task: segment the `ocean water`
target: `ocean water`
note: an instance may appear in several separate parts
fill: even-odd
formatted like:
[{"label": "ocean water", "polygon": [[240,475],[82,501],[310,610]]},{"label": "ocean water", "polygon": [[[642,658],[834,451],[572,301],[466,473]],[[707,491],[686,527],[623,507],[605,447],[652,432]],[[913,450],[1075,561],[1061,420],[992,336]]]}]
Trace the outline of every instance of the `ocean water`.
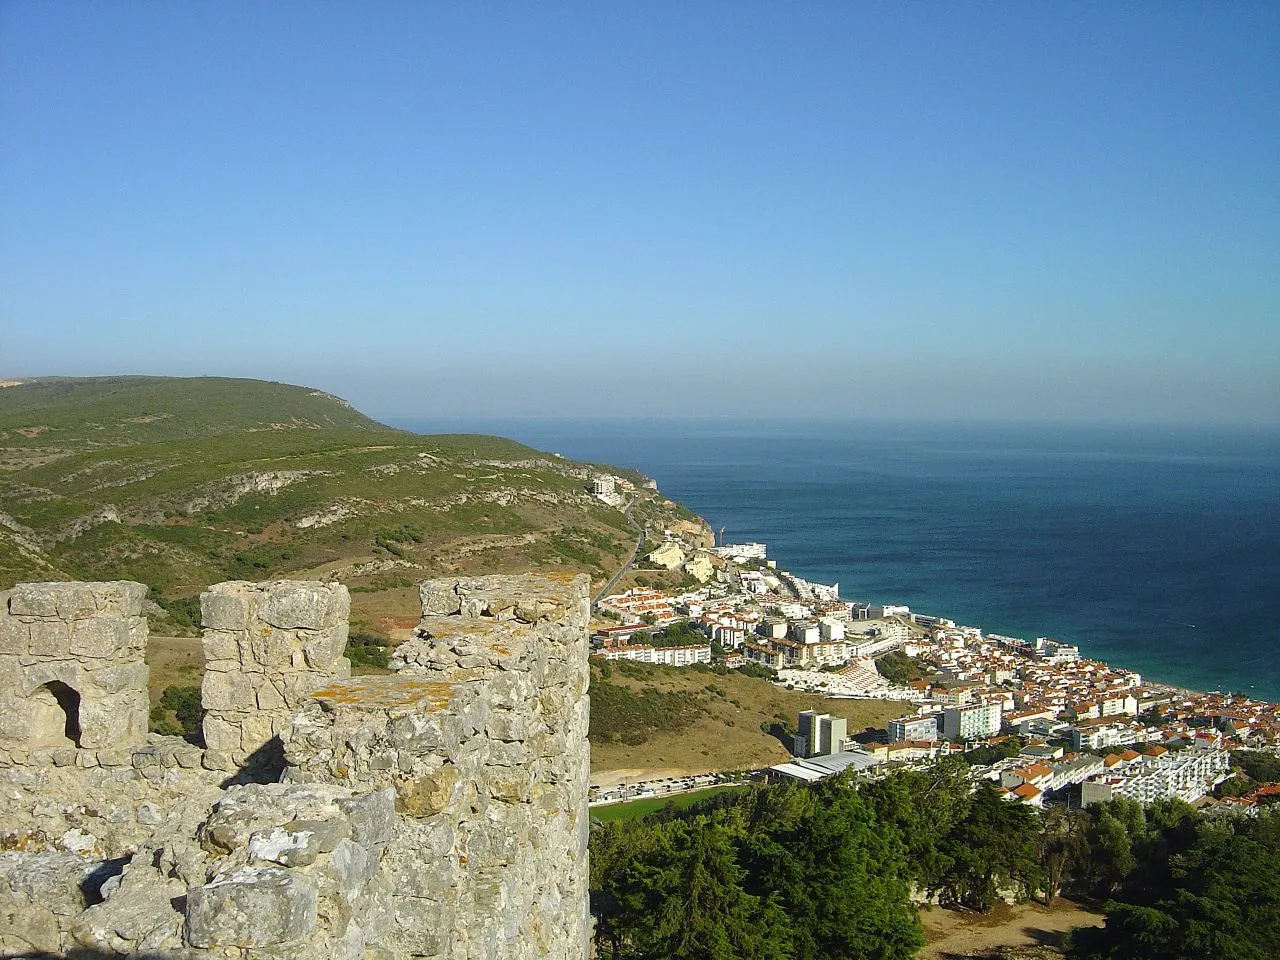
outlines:
[{"label": "ocean water", "polygon": [[704,517],[730,541],[762,540],[780,566],[812,580],[838,582],[845,599],[909,604],[914,609],[1019,637],[1049,636],[1078,644],[1087,655],[1139,670],[1150,678],[1200,689],[1231,689],[1280,702],[1280,431],[996,425],[787,422],[532,420],[441,421],[401,420],[396,425],[422,432],[494,432],[571,458],[632,467],[655,479],[664,493]]}]

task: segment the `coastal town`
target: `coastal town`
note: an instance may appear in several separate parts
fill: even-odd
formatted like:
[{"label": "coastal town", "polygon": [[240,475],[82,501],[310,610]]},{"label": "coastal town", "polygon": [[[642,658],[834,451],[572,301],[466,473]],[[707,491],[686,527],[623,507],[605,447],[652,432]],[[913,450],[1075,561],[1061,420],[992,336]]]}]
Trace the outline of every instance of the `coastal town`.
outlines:
[{"label": "coastal town", "polygon": [[[815,584],[778,568],[761,542],[696,547],[670,534],[643,558],[650,568],[684,571],[689,588],[677,592],[639,586],[598,598],[592,654],[604,661],[630,660],[673,667],[718,666],[755,671],[787,689],[816,692],[828,697],[904,701],[915,707],[880,730],[849,733],[844,720],[811,710],[798,715],[790,760],[749,774],[762,779],[810,782],[850,770],[870,779],[963,753],[975,779],[989,779],[1009,802],[1080,807],[1122,796],[1144,803],[1175,797],[1210,813],[1250,813],[1280,793],[1280,786],[1263,783],[1243,792],[1213,794],[1232,774],[1234,750],[1280,753],[1280,706],[1239,693],[1189,691],[1153,681],[1136,672],[1085,657],[1075,645],[1049,637],[1007,637],[899,606],[841,600],[838,585]],[[665,777],[595,792],[594,804],[682,790],[681,784]]]}]

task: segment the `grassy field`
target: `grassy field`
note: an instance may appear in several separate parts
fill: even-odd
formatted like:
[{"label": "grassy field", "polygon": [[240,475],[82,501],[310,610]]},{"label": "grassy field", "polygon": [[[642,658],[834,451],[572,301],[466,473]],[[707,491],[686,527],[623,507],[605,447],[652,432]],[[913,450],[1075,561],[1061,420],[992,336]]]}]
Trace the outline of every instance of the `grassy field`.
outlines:
[{"label": "grassy field", "polygon": [[[628,664],[625,673],[616,666],[605,679],[600,664],[592,662],[593,713],[591,771],[672,769],[700,773],[759,768],[786,761],[790,752],[780,739],[763,728],[794,728],[799,711],[816,708],[847,719],[850,736],[870,728],[885,729],[889,720],[908,712],[910,705],[898,701],[830,699],[780,688],[762,679],[727,672],[723,675],[700,669]],[[664,698],[677,697],[686,705],[682,713],[647,717],[649,734],[637,742],[627,742],[628,724],[634,724],[637,710],[615,710],[611,705],[627,697],[642,704],[646,698],[653,698],[660,709]],[[612,688],[602,697],[601,684]]]},{"label": "grassy field", "polygon": [[717,786],[687,793],[664,797],[648,797],[628,802],[611,804],[590,808],[590,818],[603,822],[637,819],[657,810],[669,807],[680,809],[687,807],[699,801],[723,792],[742,789],[738,786]]}]

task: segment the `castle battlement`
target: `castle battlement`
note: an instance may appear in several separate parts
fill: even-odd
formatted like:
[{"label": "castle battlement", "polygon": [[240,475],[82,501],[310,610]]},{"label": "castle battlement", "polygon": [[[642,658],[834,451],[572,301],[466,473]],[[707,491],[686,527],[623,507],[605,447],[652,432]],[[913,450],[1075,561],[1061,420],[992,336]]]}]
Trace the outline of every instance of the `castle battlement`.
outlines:
[{"label": "castle battlement", "polygon": [[393,675],[354,677],[344,656],[350,603],[345,586],[322,582],[223,583],[202,595],[206,748],[147,733],[145,586],[136,583],[24,584],[0,596],[0,852],[1,956],[92,948],[104,955],[262,957],[580,960],[587,955],[587,661],[588,579],[527,575],[427,581],[421,587],[423,618],[412,639],[394,652]]}]

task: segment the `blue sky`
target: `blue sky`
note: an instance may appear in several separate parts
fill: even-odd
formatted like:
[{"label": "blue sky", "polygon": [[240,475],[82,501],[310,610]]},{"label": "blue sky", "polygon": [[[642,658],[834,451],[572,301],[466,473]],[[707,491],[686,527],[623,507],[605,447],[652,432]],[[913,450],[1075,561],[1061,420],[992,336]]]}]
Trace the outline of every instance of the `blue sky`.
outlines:
[{"label": "blue sky", "polygon": [[0,19],[0,375],[135,373],[252,376],[323,386],[382,416],[802,416],[1280,423],[1280,6],[1270,3],[158,3],[10,1]]}]

